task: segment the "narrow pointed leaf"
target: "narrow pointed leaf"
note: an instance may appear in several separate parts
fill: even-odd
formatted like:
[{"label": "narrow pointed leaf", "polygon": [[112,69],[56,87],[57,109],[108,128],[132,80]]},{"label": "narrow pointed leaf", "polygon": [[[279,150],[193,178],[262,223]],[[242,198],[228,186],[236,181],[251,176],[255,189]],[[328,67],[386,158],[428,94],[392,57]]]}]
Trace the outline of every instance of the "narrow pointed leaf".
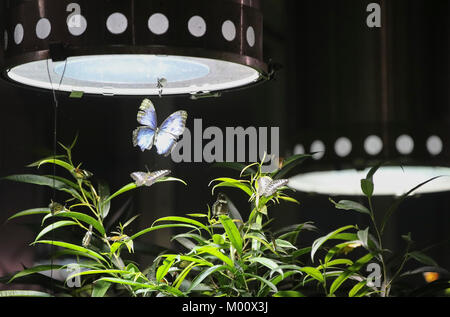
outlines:
[{"label": "narrow pointed leaf", "polygon": [[104,297],[111,285],[111,283],[104,281],[99,281],[95,283],[93,283],[93,288],[91,297]]},{"label": "narrow pointed leaf", "polygon": [[53,296],[47,293],[36,291],[16,290],[12,290],[10,291],[0,291],[0,297],[51,297]]},{"label": "narrow pointed leaf", "polygon": [[86,223],[93,226],[101,235],[105,235],[105,230],[101,223],[92,217],[82,213],[74,212],[63,212],[55,214],[54,217],[60,217],[76,219]]},{"label": "narrow pointed leaf", "polygon": [[346,210],[351,210],[370,215],[370,210],[361,204],[353,201],[346,200],[342,200],[337,203],[331,199],[329,200],[334,204],[337,209]]},{"label": "narrow pointed leaf", "polygon": [[228,267],[227,266],[221,265],[218,265],[207,268],[206,270],[205,270],[195,278],[190,286],[187,291],[188,294],[190,292],[201,283],[209,276],[216,272],[217,271],[224,270]]},{"label": "narrow pointed leaf", "polygon": [[221,215],[219,219],[223,226],[231,243],[240,255],[242,253],[243,243],[243,241],[240,233],[234,222],[227,216],[226,216]]},{"label": "narrow pointed leaf", "polygon": [[110,200],[107,201],[108,198],[110,194],[110,190],[108,185],[107,183],[103,181],[99,181],[98,186],[98,194],[100,198],[99,206],[100,208],[100,214],[102,219],[106,218],[110,210],[110,206],[111,206]]},{"label": "narrow pointed leaf", "polygon": [[332,232],[327,235],[316,240],[314,242],[312,246],[311,255],[311,259],[314,260],[314,256],[315,254],[322,245],[327,241],[334,238],[336,235],[343,231],[350,229],[355,228],[353,225],[349,225],[349,226],[342,227]]},{"label": "narrow pointed leaf", "polygon": [[60,265],[40,265],[27,269],[23,270],[15,274],[8,282],[9,283],[10,283],[16,279],[19,278],[32,274],[48,271],[53,270],[57,270],[61,269],[62,266]]},{"label": "narrow pointed leaf", "polygon": [[303,267],[299,270],[309,275],[321,283],[323,283],[324,279],[322,273],[317,269],[313,267]]},{"label": "narrow pointed leaf", "polygon": [[209,232],[209,230],[205,225],[200,222],[189,218],[183,217],[177,217],[171,216],[169,217],[164,217],[159,219],[155,221],[155,223],[160,222],[171,221],[185,223],[204,229],[204,230]]},{"label": "narrow pointed leaf", "polygon": [[45,244],[53,245],[65,248],[72,250],[86,253],[96,258],[105,262],[107,261],[99,254],[89,249],[72,244],[64,242],[56,241],[42,240],[32,243],[34,244],[38,243]]},{"label": "narrow pointed leaf", "polygon": [[2,179],[16,182],[25,183],[43,186],[47,186],[54,189],[65,192],[82,201],[82,198],[77,190],[76,190],[62,182],[58,180],[43,176],[37,175],[23,174],[21,175],[13,175],[6,177],[2,178]]},{"label": "narrow pointed leaf", "polygon": [[353,265],[348,268],[340,275],[335,279],[331,286],[329,291],[330,295],[333,295],[344,282],[351,276],[357,272],[362,268],[362,266],[369,262],[374,256],[374,255],[370,253],[366,255],[357,260]]},{"label": "narrow pointed leaf", "polygon": [[67,226],[78,225],[76,222],[72,221],[59,221],[50,225],[45,228],[39,233],[35,239],[35,241],[39,240],[41,237],[50,232],[56,229]]},{"label": "narrow pointed leaf", "polygon": [[9,221],[16,218],[24,216],[28,216],[40,214],[50,214],[50,209],[48,208],[37,208],[35,209],[31,209],[19,212],[8,218],[8,222]]}]

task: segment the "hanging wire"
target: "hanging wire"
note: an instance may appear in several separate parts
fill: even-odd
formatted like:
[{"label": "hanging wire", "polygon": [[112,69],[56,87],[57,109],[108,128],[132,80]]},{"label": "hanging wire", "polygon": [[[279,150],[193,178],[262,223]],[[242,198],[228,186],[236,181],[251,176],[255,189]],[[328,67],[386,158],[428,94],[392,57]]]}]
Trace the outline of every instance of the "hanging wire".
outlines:
[{"label": "hanging wire", "polygon": [[[53,141],[53,170],[52,203],[56,201],[56,188],[55,184],[56,176],[56,163],[55,165],[56,159],[57,149],[58,115],[58,111],[59,103],[57,97],[56,92],[54,88],[49,65],[49,59],[47,59],[46,62],[48,78],[51,86],[53,98],[54,106],[54,118]],[[54,294],[53,275],[53,255],[50,259],[50,276],[51,290]],[[62,75],[59,82],[58,89],[59,90],[63,81],[67,65],[67,58],[66,58]],[[52,241],[51,248],[52,255],[54,251],[54,229],[52,226],[51,241]]]}]

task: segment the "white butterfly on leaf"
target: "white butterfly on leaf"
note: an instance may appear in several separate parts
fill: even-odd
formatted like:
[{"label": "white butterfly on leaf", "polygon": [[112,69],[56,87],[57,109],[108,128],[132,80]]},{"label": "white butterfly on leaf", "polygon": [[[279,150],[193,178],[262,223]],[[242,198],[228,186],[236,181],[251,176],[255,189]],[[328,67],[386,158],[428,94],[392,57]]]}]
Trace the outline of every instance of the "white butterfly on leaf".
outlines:
[{"label": "white butterfly on leaf", "polygon": [[169,170],[159,170],[161,171],[149,172],[135,172],[131,174],[130,175],[130,176],[135,182],[138,187],[143,186],[151,186],[157,181],[164,177],[165,177],[171,173],[171,171]]},{"label": "white butterfly on leaf", "polygon": [[133,131],[133,145],[140,147],[141,151],[149,150],[154,146],[155,146],[159,155],[169,156],[176,144],[179,138],[184,132],[187,118],[187,111],[178,111],[169,116],[162,124],[159,128],[157,124],[157,118],[155,108],[152,102],[148,99],[144,99],[139,109],[137,121],[144,126],[139,127]]},{"label": "white butterfly on leaf", "polygon": [[258,186],[257,191],[258,196],[270,197],[276,193],[278,189],[287,185],[289,181],[288,179],[284,179],[274,180],[270,177],[269,176],[260,177],[257,181]]},{"label": "white butterfly on leaf", "polygon": [[251,200],[256,199],[255,204],[258,208],[259,204],[259,199],[263,196],[267,198],[272,196],[281,188],[287,185],[289,181],[288,179],[284,179],[274,180],[270,177],[269,176],[265,176],[258,179],[257,182],[256,194],[253,194],[250,199]]}]

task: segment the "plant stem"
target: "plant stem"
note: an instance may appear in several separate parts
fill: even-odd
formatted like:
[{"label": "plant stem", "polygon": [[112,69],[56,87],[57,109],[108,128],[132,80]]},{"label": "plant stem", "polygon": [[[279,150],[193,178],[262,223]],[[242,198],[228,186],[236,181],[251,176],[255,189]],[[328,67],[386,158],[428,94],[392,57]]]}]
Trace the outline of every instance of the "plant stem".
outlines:
[{"label": "plant stem", "polygon": [[381,295],[382,297],[386,297],[388,293],[387,287],[389,284],[387,281],[387,272],[386,267],[382,253],[383,248],[382,243],[382,236],[378,228],[374,214],[374,210],[371,197],[368,197],[368,201],[369,205],[370,215],[373,225],[374,228],[376,232],[379,246],[380,251],[381,249],[380,256],[380,260],[382,265],[383,271],[383,279]]}]

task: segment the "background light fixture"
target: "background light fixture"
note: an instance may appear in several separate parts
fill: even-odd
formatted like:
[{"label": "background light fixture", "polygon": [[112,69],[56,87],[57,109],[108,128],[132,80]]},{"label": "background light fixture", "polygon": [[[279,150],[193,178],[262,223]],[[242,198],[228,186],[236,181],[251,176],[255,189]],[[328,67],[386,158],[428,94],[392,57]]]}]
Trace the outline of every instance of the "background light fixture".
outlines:
[{"label": "background light fixture", "polygon": [[[296,93],[296,100],[301,103],[292,117],[296,119],[297,134],[291,138],[290,145],[294,154],[319,152],[306,162],[300,174],[291,178],[289,185],[299,191],[330,195],[357,196],[362,195],[360,180],[366,177],[368,167],[384,162],[374,178],[375,186],[374,195],[385,196],[403,194],[428,179],[443,175],[450,176],[450,111],[448,66],[450,59],[440,39],[449,39],[448,21],[438,21],[426,12],[420,5],[414,6],[407,12],[399,2],[383,0],[381,4],[382,27],[378,29],[363,28],[360,23],[364,20],[365,4],[360,4],[345,11],[346,16],[354,17],[355,25],[349,24],[348,30],[339,24],[341,11],[332,12],[333,19],[314,21],[315,25],[324,25],[316,30],[317,38],[306,38],[305,46],[309,48],[321,43],[320,51],[300,52],[292,61],[291,68],[298,73],[292,76],[305,76],[305,80]],[[427,184],[413,193],[420,194],[450,191],[450,177],[443,177]],[[327,32],[325,39],[332,39],[327,42],[320,38],[321,32]],[[297,25],[297,29],[307,29],[307,26]]]},{"label": "background light fixture", "polygon": [[8,80],[25,86],[71,92],[78,91],[90,94],[121,95],[157,95],[204,94],[220,92],[250,86],[267,78],[268,70],[263,61],[263,21],[259,0],[191,0],[187,1],[171,0],[160,1],[146,0],[98,0],[94,1],[52,0],[7,1],[5,15],[5,30],[2,35],[2,48],[5,52],[5,58],[2,64],[2,75]]}]

